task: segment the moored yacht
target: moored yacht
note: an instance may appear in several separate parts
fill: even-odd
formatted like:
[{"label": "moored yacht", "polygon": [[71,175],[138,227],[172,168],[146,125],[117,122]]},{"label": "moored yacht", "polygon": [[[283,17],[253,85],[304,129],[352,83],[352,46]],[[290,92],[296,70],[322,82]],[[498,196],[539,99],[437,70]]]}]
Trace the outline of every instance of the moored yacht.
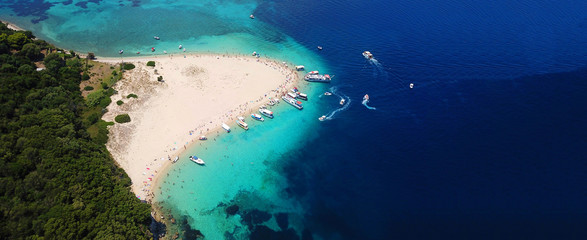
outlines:
[{"label": "moored yacht", "polygon": [[264,121],[264,119],[261,115],[257,114],[251,114],[251,117],[256,120],[260,121]]},{"label": "moored yacht", "polygon": [[245,121],[239,119],[239,120],[236,121],[237,125],[246,130],[250,129],[248,128],[248,124],[244,122]]},{"label": "moored yacht", "polygon": [[228,132],[230,132],[231,131],[229,126],[225,123],[222,123],[222,128]]},{"label": "moored yacht", "polygon": [[297,67],[296,65],[296,70],[299,71],[301,71],[305,69],[306,68],[302,65],[298,65]]},{"label": "moored yacht", "polygon": [[198,156],[190,156],[189,159],[194,162],[201,165],[204,165],[205,163],[202,159],[197,157]]},{"label": "moored yacht", "polygon": [[303,108],[302,104],[301,102],[296,100],[296,99],[291,97],[288,92],[288,95],[282,96],[282,99],[287,103],[288,103],[299,110],[302,110]]},{"label": "moored yacht", "polygon": [[184,48],[183,47],[180,43],[179,48],[180,49]]},{"label": "moored yacht", "polygon": [[155,41],[156,40],[160,40],[160,37],[156,36],[154,36]]},{"label": "moored yacht", "polygon": [[340,101],[340,105],[344,105],[345,103],[345,99],[341,99]]},{"label": "moored yacht", "polygon": [[361,54],[367,59],[373,59],[373,55],[368,51],[365,51]]},{"label": "moored yacht", "polygon": [[273,112],[267,109],[263,108],[264,109],[259,109],[259,112],[263,115],[270,118],[274,118],[273,113]]},{"label": "moored yacht", "polygon": [[203,135],[199,137],[199,140],[203,140],[201,141],[207,140],[207,137]]},{"label": "moored yacht", "polygon": [[310,72],[304,76],[304,79],[309,82],[321,82],[328,83],[331,81],[331,77],[327,74],[322,75],[317,71],[312,71]]}]

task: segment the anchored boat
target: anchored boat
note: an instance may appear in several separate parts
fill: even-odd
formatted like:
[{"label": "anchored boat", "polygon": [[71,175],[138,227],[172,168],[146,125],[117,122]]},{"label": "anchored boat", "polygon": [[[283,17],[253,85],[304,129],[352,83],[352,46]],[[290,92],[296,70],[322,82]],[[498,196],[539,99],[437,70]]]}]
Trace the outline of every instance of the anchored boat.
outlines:
[{"label": "anchored boat", "polygon": [[251,114],[251,117],[256,120],[260,121],[264,121],[264,119],[261,115],[257,114]]},{"label": "anchored boat", "polygon": [[189,159],[194,162],[201,165],[204,165],[205,163],[204,161],[196,156],[190,156]]},{"label": "anchored boat", "polygon": [[271,118],[275,117],[273,115],[273,112],[267,109],[262,108],[264,109],[259,109],[259,112],[263,115],[267,117]]},{"label": "anchored boat", "polygon": [[290,97],[292,96],[286,95],[284,96],[282,96],[282,98],[283,100],[299,110],[302,110],[303,108],[302,104],[301,102],[296,100],[297,99]]},{"label": "anchored boat", "polygon": [[229,133],[231,131],[229,126],[227,124],[223,123],[222,124],[222,128],[228,132]]},{"label": "anchored boat", "polygon": [[304,80],[308,81],[309,82],[317,82],[330,83],[331,79],[331,78],[328,74],[324,74],[324,75],[318,73],[320,72],[317,71],[312,71],[310,72],[304,76]]},{"label": "anchored boat", "polygon": [[236,121],[237,125],[246,130],[250,129],[248,128],[248,124],[244,122],[245,121],[239,119],[239,120]]}]

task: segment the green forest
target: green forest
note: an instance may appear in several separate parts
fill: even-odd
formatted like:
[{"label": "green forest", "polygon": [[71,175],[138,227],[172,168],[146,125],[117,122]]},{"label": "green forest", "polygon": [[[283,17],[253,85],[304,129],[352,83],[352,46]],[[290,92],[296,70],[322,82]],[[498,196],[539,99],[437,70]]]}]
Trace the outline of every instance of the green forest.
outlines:
[{"label": "green forest", "polygon": [[67,52],[34,37],[30,31],[14,31],[7,28],[5,24],[0,23],[0,220],[0,239],[152,239],[148,227],[151,221],[149,204],[143,203],[130,191],[131,181],[124,171],[117,166],[105,146],[107,138],[107,125],[112,124],[100,120],[106,106],[110,103],[111,88],[104,86],[86,100],[82,96],[80,85],[82,79],[87,80],[87,61],[72,51]]}]

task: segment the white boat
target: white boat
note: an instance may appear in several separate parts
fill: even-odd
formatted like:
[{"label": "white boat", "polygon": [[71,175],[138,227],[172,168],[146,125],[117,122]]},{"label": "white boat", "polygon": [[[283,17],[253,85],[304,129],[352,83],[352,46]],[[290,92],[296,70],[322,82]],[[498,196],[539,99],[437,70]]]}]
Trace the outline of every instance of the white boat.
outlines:
[{"label": "white boat", "polygon": [[165,55],[166,53],[167,55],[167,51],[163,51]]},{"label": "white boat", "polygon": [[160,40],[160,37],[156,36],[154,36],[155,41],[156,40]]},{"label": "white boat", "polygon": [[259,109],[259,112],[263,115],[270,118],[274,118],[273,113],[273,112],[267,109]]},{"label": "white boat", "polygon": [[288,95],[282,96],[282,99],[287,103],[288,103],[299,110],[302,110],[303,108],[302,103],[294,98],[290,97],[289,92]]},{"label": "white boat", "polygon": [[119,50],[119,54],[123,54],[124,50]]},{"label": "white boat", "polygon": [[341,99],[340,101],[340,105],[344,105],[345,103],[345,99]]},{"label": "white boat", "polygon": [[324,114],[323,116],[319,117],[320,122],[321,121],[324,121],[326,117]]},{"label": "white boat", "polygon": [[207,137],[203,135],[199,137],[199,140],[203,140],[201,141],[207,140]]},{"label": "white boat", "polygon": [[307,95],[308,94],[298,92],[298,93],[297,95],[299,99],[306,100],[306,101],[308,100]]},{"label": "white boat", "polygon": [[252,56],[256,56],[257,54],[257,52],[255,50],[252,54]]},{"label": "white boat", "polygon": [[410,83],[409,87],[412,88],[414,87],[414,84],[412,83]]},{"label": "white boat", "polygon": [[373,59],[373,55],[368,51],[365,51],[361,54],[367,59]]},{"label": "white boat", "polygon": [[322,75],[321,73],[320,75],[318,71],[311,71],[304,76],[304,80],[308,81],[309,82],[321,82],[328,83],[332,80],[331,79],[330,75],[326,74]]},{"label": "white boat", "polygon": [[242,116],[238,116],[237,119],[243,121],[244,123],[245,119],[243,116]]},{"label": "white boat", "polygon": [[222,128],[228,132],[232,131],[230,129],[230,128],[227,124],[223,123],[222,124]]},{"label": "white boat", "polygon": [[184,47],[183,52],[186,52],[186,49]]},{"label": "white boat", "polygon": [[179,160],[179,156],[176,156],[173,161],[173,163],[177,162]]},{"label": "white boat", "polygon": [[184,48],[183,47],[180,43],[179,48],[180,49]]},{"label": "white boat", "polygon": [[248,128],[248,124],[241,120],[238,120],[236,121],[237,125],[246,130],[250,129]]},{"label": "white boat", "polygon": [[264,121],[264,119],[261,115],[257,114],[251,114],[251,117],[256,120],[260,121]]},{"label": "white boat", "polygon": [[255,18],[253,14],[252,13],[249,17],[252,19],[254,19]]},{"label": "white boat", "polygon": [[317,46],[318,51],[319,50],[322,50],[324,48],[321,46]]},{"label": "white boat", "polygon": [[364,101],[368,101],[369,99],[369,95],[367,94],[365,94],[363,99]]},{"label": "white boat", "polygon": [[297,67],[296,65],[296,70],[299,71],[301,71],[305,69],[306,68],[302,65],[298,65]]},{"label": "white boat", "polygon": [[194,162],[201,165],[204,165],[205,163],[204,161],[196,156],[190,156],[189,159]]},{"label": "white boat", "polygon": [[267,104],[271,106],[274,106],[275,104],[276,103],[272,100],[270,100]]},{"label": "white boat", "polygon": [[329,96],[333,94],[329,92],[325,92],[324,95]]},{"label": "white boat", "polygon": [[297,98],[297,94],[292,92],[288,92],[287,95],[288,97],[296,99],[294,98]]}]

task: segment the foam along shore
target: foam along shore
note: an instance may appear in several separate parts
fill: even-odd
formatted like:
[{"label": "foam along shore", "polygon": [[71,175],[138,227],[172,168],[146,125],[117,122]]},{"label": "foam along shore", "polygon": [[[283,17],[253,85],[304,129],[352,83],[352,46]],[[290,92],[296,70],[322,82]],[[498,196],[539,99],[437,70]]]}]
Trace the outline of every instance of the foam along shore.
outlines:
[{"label": "foam along shore", "polygon": [[[110,126],[107,147],[115,159],[131,178],[133,191],[138,198],[149,201],[153,196],[151,188],[162,169],[184,150],[200,136],[219,129],[223,122],[234,123],[237,116],[252,112],[271,98],[279,97],[287,92],[299,78],[295,70],[277,61],[242,56],[202,55],[186,55],[182,54],[131,58],[124,58],[124,62],[133,63],[137,68],[124,72],[124,78],[113,86],[119,92],[112,96],[112,101],[103,117],[105,121],[113,121],[118,114],[126,113],[130,115],[132,122]],[[120,63],[122,58],[98,58],[99,62]],[[146,66],[147,61],[156,61],[155,67]],[[126,98],[130,93],[138,95],[138,98]],[[157,80],[158,76],[163,76],[163,83]],[[117,105],[117,100],[122,100],[125,104]]]}]

